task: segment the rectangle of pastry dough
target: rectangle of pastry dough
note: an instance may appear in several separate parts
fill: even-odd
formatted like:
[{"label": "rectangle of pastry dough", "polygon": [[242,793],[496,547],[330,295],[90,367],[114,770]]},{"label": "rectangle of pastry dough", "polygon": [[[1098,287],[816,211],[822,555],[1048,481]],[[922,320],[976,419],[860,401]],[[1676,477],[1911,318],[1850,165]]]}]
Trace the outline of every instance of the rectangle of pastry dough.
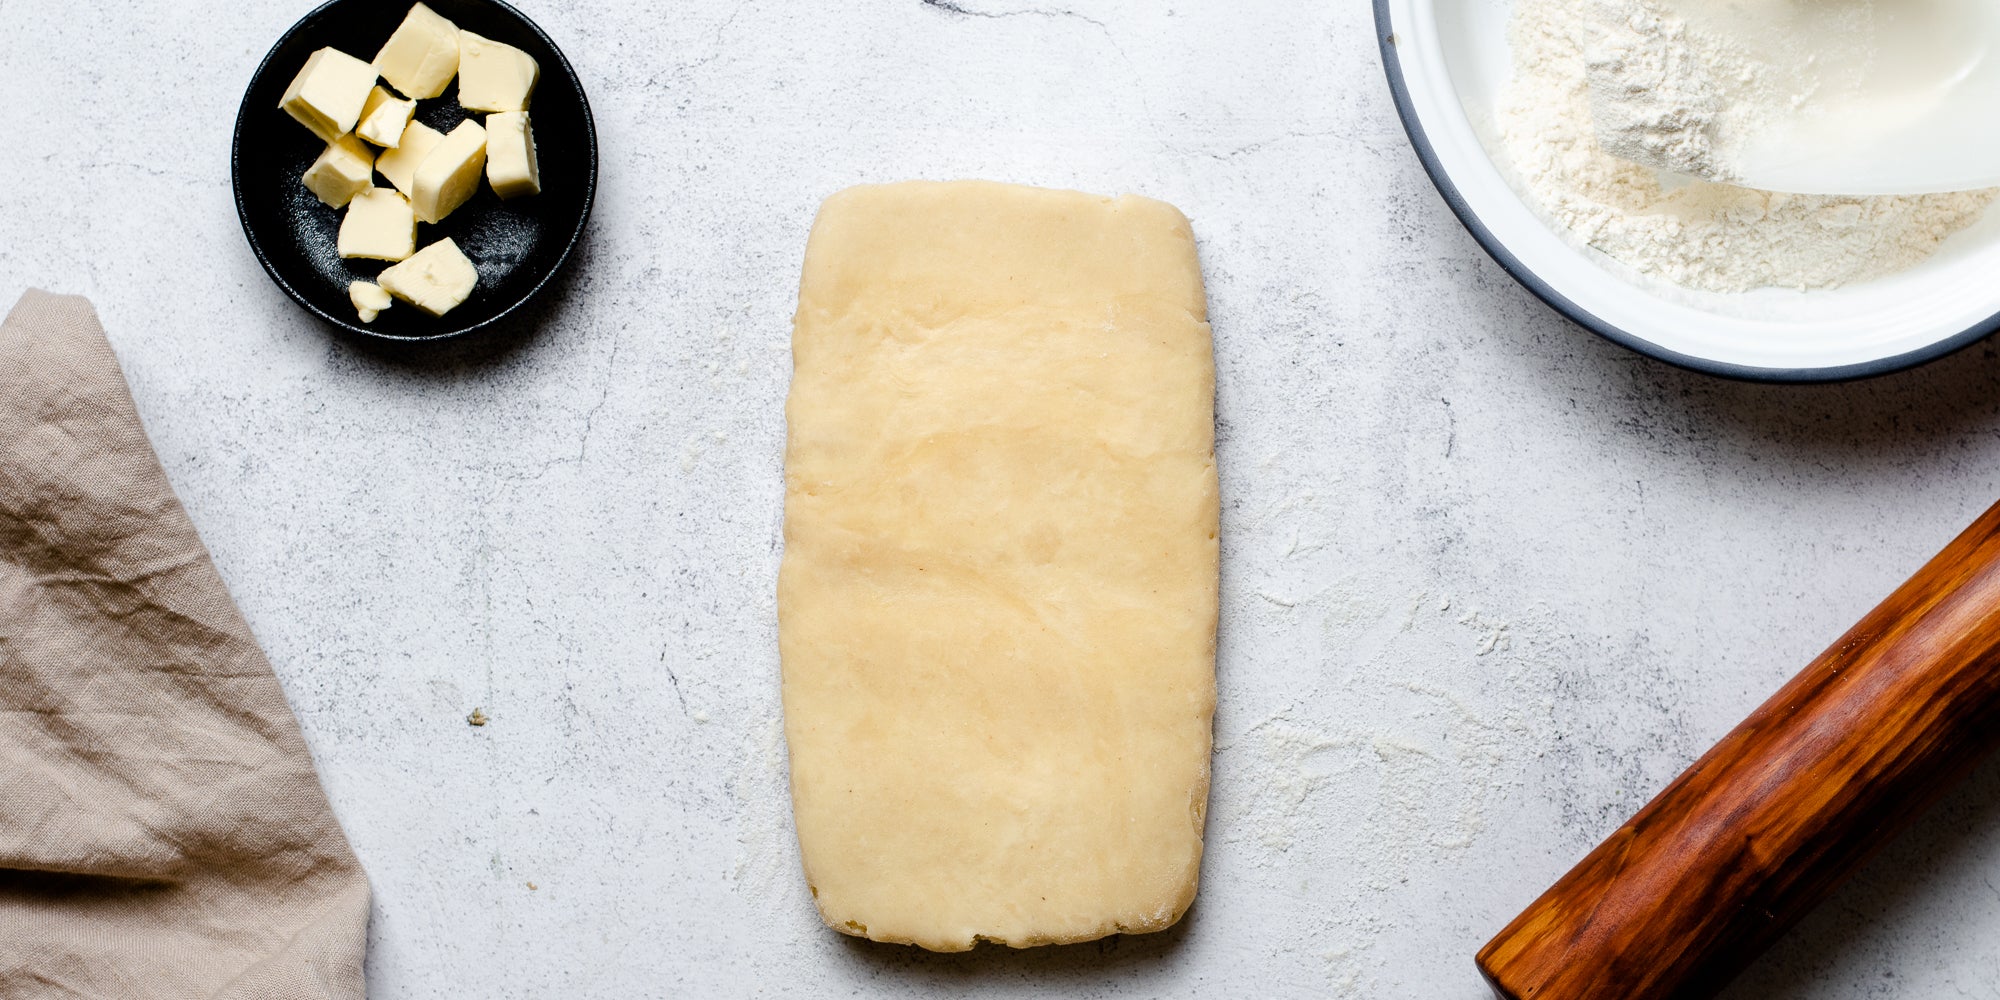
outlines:
[{"label": "rectangle of pastry dough", "polygon": [[826,200],[810,233],[795,324],[786,467],[785,547],[778,601],[785,718],[796,823],[807,878],[824,921],[847,933],[941,950],[965,950],[981,939],[1019,947],[1167,928],[1195,896],[1208,785],[1218,590],[1218,493],[1213,451],[1213,353],[1195,244],[1186,218],[1166,203],[975,182],[859,186]]}]

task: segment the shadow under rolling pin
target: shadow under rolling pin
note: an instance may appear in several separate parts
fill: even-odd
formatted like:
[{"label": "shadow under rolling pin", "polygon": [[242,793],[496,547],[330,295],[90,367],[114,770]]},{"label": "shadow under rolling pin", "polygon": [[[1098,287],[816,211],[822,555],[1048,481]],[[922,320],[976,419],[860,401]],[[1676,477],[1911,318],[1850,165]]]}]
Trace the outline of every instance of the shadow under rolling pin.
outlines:
[{"label": "shadow under rolling pin", "polygon": [[1478,953],[1477,964],[1499,996],[1513,1000],[1675,1000],[1711,996],[2000,744],[2000,505],[1985,514],[1531,905]]}]

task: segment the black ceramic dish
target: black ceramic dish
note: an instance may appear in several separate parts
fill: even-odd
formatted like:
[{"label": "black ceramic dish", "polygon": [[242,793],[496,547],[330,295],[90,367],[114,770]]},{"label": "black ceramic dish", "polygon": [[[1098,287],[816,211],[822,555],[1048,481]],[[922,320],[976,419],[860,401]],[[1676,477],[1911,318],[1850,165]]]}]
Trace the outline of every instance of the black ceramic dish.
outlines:
[{"label": "black ceramic dish", "polygon": [[[374,278],[388,263],[338,257],[335,244],[342,211],[327,207],[299,182],[325,144],[278,107],[287,85],[312,52],[328,45],[364,60],[370,60],[407,13],[412,0],[332,0],[304,17],[282,36],[259,67],[245,95],[236,126],[231,166],[236,204],[249,245],[272,279],[301,306],[340,328],[364,336],[403,341],[451,338],[487,327],[535,297],[559,271],[582,238],[594,200],[597,167],[594,124],[580,81],[556,45],[524,15],[501,0],[425,0],[427,5],[462,28],[524,50],[538,61],[541,75],[529,107],[541,174],[542,193],[501,202],[483,182],[477,194],[439,224],[419,224],[418,248],[445,237],[453,238],[478,269],[478,284],[468,300],[442,317],[431,317],[400,301],[369,324],[360,323],[347,294],[350,280]],[[471,115],[457,107],[455,81],[440,98],[420,101],[416,118],[445,133]]]}]

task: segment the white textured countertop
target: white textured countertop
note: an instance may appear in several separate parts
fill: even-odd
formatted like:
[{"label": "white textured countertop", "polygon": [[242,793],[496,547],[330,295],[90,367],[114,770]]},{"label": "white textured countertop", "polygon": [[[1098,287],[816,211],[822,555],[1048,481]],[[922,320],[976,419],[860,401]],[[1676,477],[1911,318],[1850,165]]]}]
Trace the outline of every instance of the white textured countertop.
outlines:
[{"label": "white textured countertop", "polygon": [[[168,471],[277,668],[376,892],[369,969],[374,998],[992,996],[1482,998],[1470,955],[1512,915],[2000,494],[2000,363],[1982,346],[1916,372],[1846,388],[1755,387],[1680,372],[1597,341],[1544,309],[1483,256],[1428,185],[1394,120],[1362,0],[1134,0],[1039,8],[1008,0],[625,4],[522,0],[582,72],[601,129],[602,185],[588,245],[528,336],[413,363],[338,342],[267,281],[241,238],[228,190],[228,143],[240,92],[266,49],[310,4],[0,1],[0,308],[27,285],[90,295],[100,310]],[[819,198],[852,182],[964,176],[1158,196],[1186,210],[1201,241],[1217,344],[1225,567],[1215,779],[1201,899],[1167,934],[1056,949],[941,956],[841,939],[813,917],[788,826],[773,620],[789,322],[805,232]],[[1736,998],[2000,997],[2000,768],[1987,767],[1751,971]]]}]

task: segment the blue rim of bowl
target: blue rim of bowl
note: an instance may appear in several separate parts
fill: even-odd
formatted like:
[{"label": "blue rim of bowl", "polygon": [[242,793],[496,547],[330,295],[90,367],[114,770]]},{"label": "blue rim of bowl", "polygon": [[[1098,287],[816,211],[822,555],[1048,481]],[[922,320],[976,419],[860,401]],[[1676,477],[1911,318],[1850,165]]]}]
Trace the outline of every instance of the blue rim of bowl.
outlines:
[{"label": "blue rim of bowl", "polygon": [[1890,357],[1848,365],[1812,368],[1772,368],[1740,365],[1671,351],[1607,322],[1568,299],[1521,261],[1486,225],[1453,183],[1419,121],[1404,77],[1387,0],[1374,0],[1374,23],[1384,69],[1401,123],[1428,176],[1454,214],[1490,257],[1524,287],[1563,316],[1597,336],[1638,353],[1693,371],[1740,381],[1774,383],[1824,383],[1860,380],[1904,371],[1944,357],[1982,341],[2000,329],[2000,313],[1961,332],[1918,349]]},{"label": "blue rim of bowl", "polygon": [[[533,19],[503,0],[486,0],[516,17],[540,38],[556,56],[577,92],[588,149],[583,210],[554,264],[513,304],[476,324],[421,337],[394,336],[371,330],[330,314],[311,302],[279,273],[252,230],[239,171],[245,122],[252,111],[247,90],[232,133],[231,178],[233,199],[245,237],[260,265],[287,296],[308,312],[346,332],[378,341],[409,344],[427,344],[453,340],[494,326],[539,297],[557,275],[562,274],[582,239],[594,210],[598,173],[598,146],[593,113],[580,77],[562,50]],[[261,79],[279,50],[293,35],[327,8],[343,0],[327,0],[295,21],[272,45],[249,79]]]}]

